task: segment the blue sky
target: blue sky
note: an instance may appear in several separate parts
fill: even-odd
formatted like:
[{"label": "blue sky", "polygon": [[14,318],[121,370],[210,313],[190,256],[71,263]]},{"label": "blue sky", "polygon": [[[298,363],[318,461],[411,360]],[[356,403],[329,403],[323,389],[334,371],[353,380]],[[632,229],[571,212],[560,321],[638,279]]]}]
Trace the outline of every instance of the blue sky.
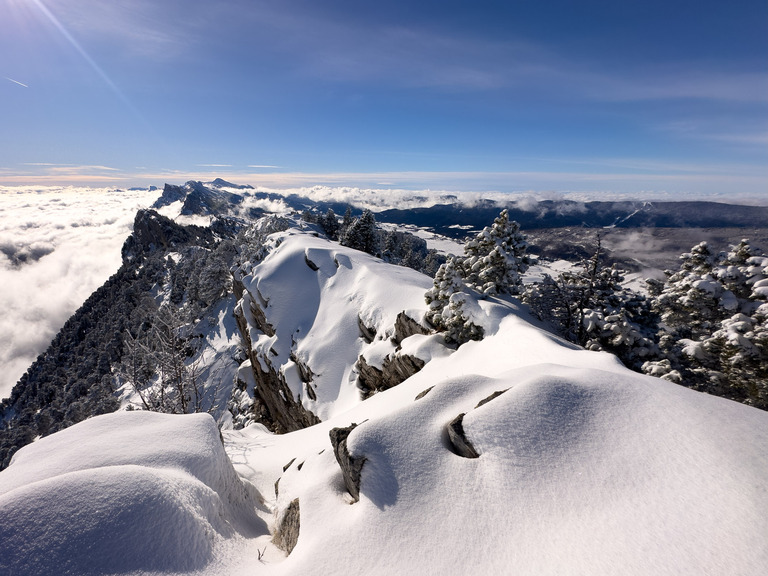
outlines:
[{"label": "blue sky", "polygon": [[130,186],[221,176],[240,182],[278,186],[322,184],[386,187],[514,191],[578,191],[631,194],[768,196],[768,4],[765,0],[715,1],[394,1],[200,1],[2,0],[0,7],[0,184],[61,183]]}]

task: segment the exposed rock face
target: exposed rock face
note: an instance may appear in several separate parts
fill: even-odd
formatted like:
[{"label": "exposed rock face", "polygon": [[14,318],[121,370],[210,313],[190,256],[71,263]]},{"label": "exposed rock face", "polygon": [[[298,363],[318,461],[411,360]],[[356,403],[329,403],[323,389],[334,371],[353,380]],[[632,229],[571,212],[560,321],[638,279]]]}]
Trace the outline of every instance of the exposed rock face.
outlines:
[{"label": "exposed rock face", "polygon": [[314,374],[308,364],[294,352],[292,351],[289,357],[295,363],[301,379],[304,384],[304,389],[308,397],[312,400],[317,400],[317,396],[312,384],[315,375]]},{"label": "exposed rock face", "polygon": [[394,387],[424,368],[425,362],[417,357],[405,354],[389,355],[385,358],[381,369],[369,365],[363,356],[359,356],[356,366],[358,373],[357,385],[364,399],[368,398],[378,392]]},{"label": "exposed rock face", "polygon": [[297,498],[290,502],[289,506],[285,510],[279,523],[273,538],[273,543],[280,548],[290,554],[297,543],[300,531],[300,510],[299,499]]},{"label": "exposed rock face", "polygon": [[[243,196],[218,189],[221,186],[214,181],[210,187],[198,181],[189,181],[183,186],[178,186],[166,184],[160,198],[153,204],[153,208],[160,208],[182,200],[181,215],[213,215],[226,214],[231,207],[242,203]],[[226,181],[220,181],[227,185]]]},{"label": "exposed rock face", "polygon": [[310,269],[314,271],[318,271],[320,269],[319,268],[316,263],[311,260],[306,252],[305,253],[304,258],[305,262]]},{"label": "exposed rock face", "polygon": [[336,459],[340,466],[345,486],[347,490],[355,502],[359,501],[361,476],[361,471],[366,459],[363,457],[352,457],[349,453],[347,447],[347,439],[352,430],[358,426],[355,422],[349,426],[344,428],[333,428],[329,433],[330,438]]},{"label": "exposed rock face", "polygon": [[134,230],[132,235],[127,239],[122,248],[122,254],[124,262],[140,254],[151,252],[158,249],[166,249],[178,245],[193,243],[197,245],[209,247],[215,245],[215,238],[210,229],[196,226],[182,226],[152,210],[143,209],[138,211],[134,220]]},{"label": "exposed rock face", "polygon": [[447,429],[449,440],[456,454],[466,458],[478,458],[479,454],[471,443],[466,437],[463,427],[463,418],[465,414],[463,412],[448,424]]},{"label": "exposed rock face", "polygon": [[395,323],[395,331],[392,340],[398,347],[405,338],[417,334],[426,335],[430,334],[430,330],[426,328],[410,317],[403,311],[398,314]]},{"label": "exposed rock face", "polygon": [[249,303],[250,311],[256,323],[258,328],[268,336],[274,336],[275,332],[274,328],[267,320],[262,306],[266,306],[267,302],[257,290],[259,302],[258,302],[252,297],[248,299]]},{"label": "exposed rock face", "polygon": [[320,422],[316,415],[304,408],[301,403],[295,400],[282,374],[273,367],[268,357],[261,356],[253,350],[247,323],[241,308],[237,308],[235,312],[236,321],[243,340],[243,344],[250,360],[254,378],[256,385],[254,389],[254,409],[257,413],[258,420],[274,432],[284,433],[308,427]]},{"label": "exposed rock face", "polygon": [[370,328],[366,326],[362,319],[358,315],[358,326],[360,330],[360,334],[363,339],[368,343],[372,343],[376,336],[376,332],[375,328]]}]

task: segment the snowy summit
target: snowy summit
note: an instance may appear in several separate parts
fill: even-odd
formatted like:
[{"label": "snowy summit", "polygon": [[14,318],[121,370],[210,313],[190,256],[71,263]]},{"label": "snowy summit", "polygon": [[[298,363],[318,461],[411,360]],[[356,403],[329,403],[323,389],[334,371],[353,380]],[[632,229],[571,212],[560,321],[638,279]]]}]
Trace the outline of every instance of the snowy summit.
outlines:
[{"label": "snowy summit", "polygon": [[[545,332],[513,296],[463,292],[463,312],[484,337],[457,345],[428,327],[425,294],[433,284],[429,277],[328,240],[312,226],[287,220],[280,226],[262,224],[259,250],[243,251],[234,274],[234,294],[213,304],[200,324],[202,353],[237,357],[227,376],[235,382],[228,410],[183,415],[124,410],[92,418],[21,448],[0,476],[0,574],[194,574],[217,575],[450,574],[591,575],[723,574],[761,575],[768,564],[768,413],[630,371],[609,353],[587,351]],[[123,407],[140,402],[127,386],[121,391]]]}]

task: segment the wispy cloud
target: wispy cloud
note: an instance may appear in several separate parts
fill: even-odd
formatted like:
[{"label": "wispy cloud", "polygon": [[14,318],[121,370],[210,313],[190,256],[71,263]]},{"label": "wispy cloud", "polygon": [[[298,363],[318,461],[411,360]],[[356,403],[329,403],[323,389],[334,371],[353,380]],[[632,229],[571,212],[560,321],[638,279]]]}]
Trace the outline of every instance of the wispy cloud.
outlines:
[{"label": "wispy cloud", "polygon": [[693,99],[722,101],[767,102],[768,79],[763,70],[733,70],[731,65],[706,62],[672,61],[652,65],[627,63],[620,68],[563,51],[560,47],[519,37],[501,41],[417,27],[400,26],[358,27],[346,23],[320,19],[309,21],[272,15],[269,24],[282,32],[274,45],[292,54],[296,72],[313,78],[353,83],[366,82],[389,86],[478,91],[512,91],[516,94],[545,94],[603,102]]},{"label": "wispy cloud", "polygon": [[197,164],[198,167],[210,167],[219,168],[219,167],[223,168],[230,167],[231,169],[232,165],[230,164]]},{"label": "wispy cloud", "polygon": [[9,77],[4,77],[5,79],[9,81],[25,88],[29,88],[29,86],[17,80],[13,79]]},{"label": "wispy cloud", "polygon": [[198,2],[185,3],[182,9],[175,1],[167,4],[143,0],[115,3],[96,0],[80,0],[76,2],[69,0],[46,0],[46,2],[64,23],[81,37],[91,42],[95,41],[107,43],[120,49],[126,56],[166,60],[173,59],[184,53],[195,37],[189,30],[189,23],[195,21],[194,16]]}]

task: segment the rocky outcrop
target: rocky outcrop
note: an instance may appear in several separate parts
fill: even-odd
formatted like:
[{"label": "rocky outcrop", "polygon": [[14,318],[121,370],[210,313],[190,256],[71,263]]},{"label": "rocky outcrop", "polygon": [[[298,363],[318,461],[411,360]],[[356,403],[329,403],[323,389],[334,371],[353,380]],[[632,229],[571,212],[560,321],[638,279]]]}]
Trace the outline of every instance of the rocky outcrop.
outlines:
[{"label": "rocky outcrop", "polygon": [[365,400],[376,393],[396,386],[425,367],[425,362],[417,357],[405,354],[396,354],[385,357],[381,369],[369,365],[361,354],[355,366],[358,372],[357,386]]},{"label": "rocky outcrop", "polygon": [[329,433],[330,438],[336,459],[340,466],[345,487],[355,502],[359,501],[361,477],[361,471],[366,459],[363,457],[354,457],[350,455],[347,446],[347,440],[350,433],[358,426],[355,422],[349,426],[342,428],[333,428]]},{"label": "rocky outcrop", "polygon": [[312,371],[308,364],[293,351],[289,355],[290,360],[294,362],[299,373],[301,379],[304,384],[304,389],[308,397],[312,400],[317,400],[317,396],[312,383],[315,375]]},{"label": "rocky outcrop", "polygon": [[[199,181],[189,181],[183,186],[170,185],[166,183],[162,194],[154,204],[152,208],[160,208],[182,200],[181,215],[218,215],[228,213],[232,207],[241,204],[244,199],[242,195],[236,194],[219,189],[220,185],[216,184],[216,180],[210,187]],[[227,185],[226,181],[220,181]]]},{"label": "rocky outcrop", "polygon": [[287,508],[283,511],[282,516],[277,524],[277,528],[272,540],[275,545],[283,550],[288,554],[292,552],[298,541],[300,530],[300,508],[299,499],[297,498],[290,502]]},{"label": "rocky outcrop", "polygon": [[367,327],[363,321],[358,315],[358,325],[360,332],[360,336],[368,343],[372,343],[376,336],[376,329]]},{"label": "rocky outcrop", "polygon": [[182,245],[191,244],[206,247],[213,247],[216,239],[210,229],[192,225],[188,226],[179,225],[172,220],[152,210],[143,209],[138,211],[134,220],[133,234],[127,239],[122,248],[123,262],[129,261],[137,256],[161,249],[167,249]]},{"label": "rocky outcrop", "polygon": [[462,413],[452,420],[447,427],[448,438],[455,453],[460,456],[467,458],[478,458],[479,454],[466,436],[463,427],[463,418],[466,414]]},{"label": "rocky outcrop", "polygon": [[274,336],[275,332],[274,328],[268,321],[262,306],[266,307],[268,302],[257,289],[256,292],[259,301],[252,297],[248,299],[251,314],[259,330],[260,330],[268,336]]},{"label": "rocky outcrop", "polygon": [[506,392],[509,389],[504,389],[506,390],[496,391],[489,396],[479,402],[478,403],[474,408],[478,408],[491,401]]},{"label": "rocky outcrop", "polygon": [[408,337],[417,334],[426,335],[430,334],[430,330],[426,328],[409,316],[404,311],[399,313],[396,319],[394,328],[395,328],[394,334],[391,340],[398,346],[400,346],[403,340]]},{"label": "rocky outcrop", "polygon": [[304,258],[305,262],[310,269],[314,271],[318,271],[319,269],[318,265],[310,259],[308,255],[305,250]]},{"label": "rocky outcrop", "polygon": [[257,413],[257,420],[276,433],[284,433],[308,427],[320,422],[316,415],[304,408],[302,404],[294,398],[283,374],[274,368],[268,357],[259,354],[253,350],[249,328],[241,307],[235,309],[235,317],[243,342],[243,347],[247,352],[256,385],[254,389],[254,409]]}]

